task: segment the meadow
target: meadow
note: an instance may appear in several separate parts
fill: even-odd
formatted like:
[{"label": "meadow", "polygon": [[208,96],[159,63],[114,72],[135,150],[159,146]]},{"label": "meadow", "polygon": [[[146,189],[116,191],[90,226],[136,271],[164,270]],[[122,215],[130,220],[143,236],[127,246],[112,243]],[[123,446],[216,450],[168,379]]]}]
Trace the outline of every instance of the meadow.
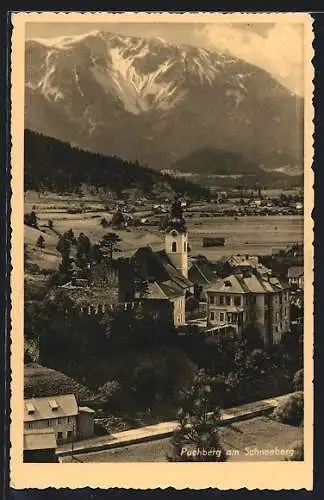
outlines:
[{"label": "meadow", "polygon": [[[211,214],[207,217],[201,217],[201,213],[191,213],[187,220],[191,256],[202,254],[211,260],[215,260],[235,254],[264,255],[270,254],[293,244],[303,242],[303,216],[294,215],[229,217],[229,216],[216,217]],[[75,208],[80,206],[80,199],[63,197],[47,198],[25,197],[25,213],[35,209],[38,219],[39,227],[44,232],[25,226],[25,240],[29,254],[30,261],[36,263],[42,268],[53,269],[57,268],[60,258],[56,248],[59,235],[71,229],[77,237],[82,231],[89,237],[92,243],[98,243],[110,229],[101,227],[100,221],[104,216],[109,222],[114,212],[105,210],[103,202],[97,199],[84,199],[82,202],[84,213],[69,213]],[[140,226],[116,231],[121,239],[117,256],[129,256],[141,246],[151,245],[154,250],[163,249],[163,233],[155,226]],[[202,242],[204,236],[225,237],[225,246],[204,248]],[[45,240],[45,249],[37,248],[36,241],[41,233]],[[49,218],[53,221],[54,232],[47,227]],[[141,212],[136,212],[135,217],[141,217],[148,213],[142,210]]]}]

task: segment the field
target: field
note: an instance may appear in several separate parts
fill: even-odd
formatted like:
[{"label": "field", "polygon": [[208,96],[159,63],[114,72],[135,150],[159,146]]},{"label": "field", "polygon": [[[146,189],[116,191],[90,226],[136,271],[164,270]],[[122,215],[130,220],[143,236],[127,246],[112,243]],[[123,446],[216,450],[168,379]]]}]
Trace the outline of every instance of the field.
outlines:
[{"label": "field", "polygon": [[[277,216],[213,217],[201,217],[201,213],[191,213],[187,220],[191,250],[191,256],[202,254],[208,258],[216,260],[234,254],[250,254],[264,255],[296,243],[303,243],[303,217],[296,215],[292,216],[282,215]],[[25,241],[30,262],[35,264],[44,269],[57,269],[60,258],[56,248],[59,235],[72,228],[76,237],[83,232],[89,237],[92,243],[97,243],[110,230],[102,227],[100,222],[103,217],[110,221],[114,212],[105,210],[103,202],[93,199],[84,200],[60,197],[49,198],[32,196],[25,199],[25,213],[35,209],[38,218],[39,226],[41,231],[25,226]],[[151,245],[154,250],[163,249],[163,235],[155,225],[147,227],[131,227],[126,230],[116,231],[121,239],[116,256],[129,256],[141,246]],[[205,236],[225,237],[225,245],[221,247],[203,248],[201,239]],[[39,249],[36,245],[36,241],[41,233],[45,240],[45,249]],[[80,207],[80,202],[86,210],[82,213],[70,213],[72,208]],[[137,218],[148,214],[149,206],[134,214]],[[54,231],[47,227],[49,218],[53,221]]]},{"label": "field", "polygon": [[[296,441],[302,439],[302,428],[295,427],[279,423],[267,417],[263,416],[239,422],[233,424],[220,429],[221,442],[226,450],[231,454],[227,459],[231,461],[273,461],[284,460],[287,454],[272,456],[261,455],[257,456],[255,449],[260,450],[275,450],[276,446],[280,450],[290,450]],[[166,455],[170,449],[170,439],[161,439],[154,441],[148,442],[115,449],[97,452],[78,455],[78,461],[87,462],[167,462]],[[72,460],[68,455],[63,460],[67,462]]]},{"label": "field", "polygon": [[[216,259],[237,253],[241,254],[260,255],[270,254],[274,251],[288,246],[295,243],[303,243],[303,217],[299,216],[251,216],[239,218],[228,217],[189,219],[188,225],[190,245],[192,249],[191,254],[203,253],[210,259]],[[217,236],[226,238],[224,247],[203,248],[201,242],[202,236]]]}]

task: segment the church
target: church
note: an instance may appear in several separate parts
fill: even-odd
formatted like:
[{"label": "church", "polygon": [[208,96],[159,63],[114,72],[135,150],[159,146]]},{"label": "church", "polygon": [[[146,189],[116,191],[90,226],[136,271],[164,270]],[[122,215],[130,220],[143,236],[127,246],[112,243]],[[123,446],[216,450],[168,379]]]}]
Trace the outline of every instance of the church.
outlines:
[{"label": "church", "polygon": [[145,301],[152,309],[171,308],[171,312],[174,326],[178,327],[186,323],[185,311],[186,293],[193,289],[193,284],[188,278],[188,233],[180,200],[176,200],[172,205],[169,222],[165,231],[164,249],[160,251],[154,251],[150,246],[140,247],[131,258],[120,267],[119,278],[119,301],[124,303],[138,300]]}]

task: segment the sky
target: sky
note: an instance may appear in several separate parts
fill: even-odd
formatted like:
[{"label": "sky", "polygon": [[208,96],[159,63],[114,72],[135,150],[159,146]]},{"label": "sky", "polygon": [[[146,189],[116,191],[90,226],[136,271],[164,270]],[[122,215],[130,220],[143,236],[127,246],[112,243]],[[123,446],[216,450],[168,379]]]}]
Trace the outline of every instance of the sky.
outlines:
[{"label": "sky", "polygon": [[304,70],[303,51],[303,23],[271,23],[267,22],[251,23],[183,23],[165,23],[161,22],[131,23],[120,22],[116,23],[87,23],[44,23],[26,22],[26,38],[51,38],[61,36],[81,34],[95,30],[106,31],[123,35],[128,35],[148,37],[159,37],[176,44],[184,43],[216,51],[228,52],[239,58],[243,59],[264,69],[270,73],[281,83],[298,95],[303,95],[303,74]]}]

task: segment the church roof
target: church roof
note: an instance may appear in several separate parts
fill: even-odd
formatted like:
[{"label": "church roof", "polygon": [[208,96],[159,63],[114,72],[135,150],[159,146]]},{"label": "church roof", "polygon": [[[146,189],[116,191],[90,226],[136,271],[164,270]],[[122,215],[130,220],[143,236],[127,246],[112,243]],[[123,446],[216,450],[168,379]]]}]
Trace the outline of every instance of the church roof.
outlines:
[{"label": "church roof", "polygon": [[155,252],[149,245],[145,247],[141,247],[134,253],[133,260],[137,265],[143,278],[149,281],[156,281],[159,285],[163,284],[167,287],[166,292],[171,293],[170,286],[172,289],[172,293],[183,294],[185,290],[193,285],[191,281],[181,274],[171,263],[167,255],[164,251]]},{"label": "church roof", "polygon": [[189,278],[194,282],[201,285],[205,285],[213,282],[217,280],[217,275],[213,271],[210,265],[206,262],[193,262],[188,272]]}]

